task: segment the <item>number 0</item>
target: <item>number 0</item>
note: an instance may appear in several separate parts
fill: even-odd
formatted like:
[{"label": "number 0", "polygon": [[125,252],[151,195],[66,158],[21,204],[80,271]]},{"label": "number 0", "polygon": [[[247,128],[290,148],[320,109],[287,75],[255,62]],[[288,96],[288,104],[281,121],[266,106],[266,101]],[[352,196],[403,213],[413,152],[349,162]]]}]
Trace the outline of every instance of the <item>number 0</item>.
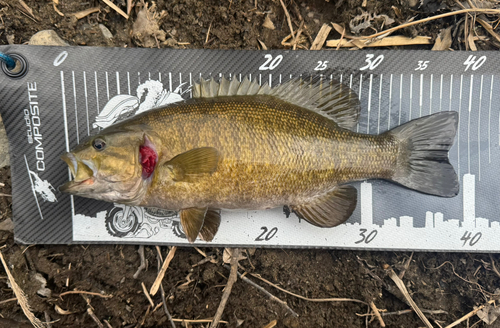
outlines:
[{"label": "number 0", "polygon": [[53,65],[57,67],[58,66],[63,63],[68,56],[68,52],[67,51],[63,51],[56,57],[53,63]]}]

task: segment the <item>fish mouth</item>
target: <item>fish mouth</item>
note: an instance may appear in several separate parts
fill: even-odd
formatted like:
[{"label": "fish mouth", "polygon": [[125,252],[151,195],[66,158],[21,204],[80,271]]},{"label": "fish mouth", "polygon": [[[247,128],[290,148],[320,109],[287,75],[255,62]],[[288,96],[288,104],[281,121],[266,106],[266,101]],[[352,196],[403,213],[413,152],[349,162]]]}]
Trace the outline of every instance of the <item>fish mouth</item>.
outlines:
[{"label": "fish mouth", "polygon": [[61,158],[67,164],[73,178],[73,180],[68,182],[58,188],[62,192],[74,193],[78,191],[78,187],[88,186],[94,184],[94,180],[97,172],[95,166],[91,161],[85,160],[79,160],[71,153],[67,153],[61,156]]}]

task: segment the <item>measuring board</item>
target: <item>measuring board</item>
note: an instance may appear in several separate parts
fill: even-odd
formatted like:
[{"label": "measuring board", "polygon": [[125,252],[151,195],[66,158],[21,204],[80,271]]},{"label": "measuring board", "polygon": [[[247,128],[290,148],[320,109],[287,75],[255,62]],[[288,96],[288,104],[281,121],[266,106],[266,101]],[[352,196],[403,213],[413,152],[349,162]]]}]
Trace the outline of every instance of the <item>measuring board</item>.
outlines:
[{"label": "measuring board", "polygon": [[[461,192],[456,198],[443,198],[422,194],[385,181],[374,180],[352,183],[358,190],[358,205],[348,222],[336,228],[318,228],[292,215],[287,217],[282,208],[264,211],[223,211],[220,229],[210,246],[317,247],[329,248],[464,251],[500,252],[500,178],[498,167],[500,163],[500,59],[495,52],[365,51],[229,51],[60,47],[1,46],[0,51],[20,54],[29,63],[29,70],[23,78],[13,79],[0,72],[0,108],[10,142],[15,238],[19,243],[118,243],[188,245],[177,212],[134,207],[92,200],[60,193],[56,188],[71,178],[67,166],[59,157],[86,138],[126,116],[132,115],[191,97],[191,85],[201,77],[251,78],[274,86],[305,74],[323,75],[323,79],[335,79],[352,88],[360,97],[362,108],[357,132],[378,134],[416,118],[441,111],[458,111],[460,121],[455,143],[448,155],[460,178]],[[123,214],[126,209],[130,213],[126,219]]]}]

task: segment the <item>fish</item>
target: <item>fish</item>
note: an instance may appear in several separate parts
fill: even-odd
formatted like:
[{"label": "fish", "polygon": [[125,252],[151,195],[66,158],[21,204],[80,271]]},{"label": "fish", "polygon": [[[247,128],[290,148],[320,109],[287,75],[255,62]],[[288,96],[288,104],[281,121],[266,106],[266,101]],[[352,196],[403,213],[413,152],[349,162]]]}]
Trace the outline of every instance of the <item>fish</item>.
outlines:
[{"label": "fish", "polygon": [[190,243],[198,239],[212,241],[220,226],[222,210],[258,210],[282,207],[317,227],[335,227],[349,219],[357,204],[357,189],[348,183],[370,179],[387,180],[422,193],[443,197],[454,197],[460,192],[459,179],[447,155],[454,142],[459,118],[456,111],[440,112],[412,120],[389,131],[376,135],[358,133],[354,130],[360,118],[361,104],[355,92],[343,84],[335,81],[294,79],[274,87],[259,84],[246,78],[241,81],[222,78],[219,82],[201,79],[192,86],[193,98],[148,111],[104,129],[62,156],[74,178],[60,187],[62,192],[111,202],[179,211],[181,225]]}]

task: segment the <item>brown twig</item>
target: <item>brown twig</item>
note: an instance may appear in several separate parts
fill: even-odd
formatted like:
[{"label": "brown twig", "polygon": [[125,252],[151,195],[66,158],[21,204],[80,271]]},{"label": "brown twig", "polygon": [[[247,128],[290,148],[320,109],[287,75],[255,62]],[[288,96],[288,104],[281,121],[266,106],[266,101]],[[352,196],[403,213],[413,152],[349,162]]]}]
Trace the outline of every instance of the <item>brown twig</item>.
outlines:
[{"label": "brown twig", "polygon": [[375,316],[378,320],[381,326],[382,327],[386,327],[385,323],[382,318],[378,309],[374,303],[373,301],[369,303],[370,306],[373,311]]},{"label": "brown twig", "polygon": [[0,304],[9,303],[7,302],[17,301],[17,298],[12,298],[8,299],[0,301]]},{"label": "brown twig", "polygon": [[89,295],[98,296],[104,298],[111,298],[114,296],[112,295],[107,295],[93,292],[81,291],[75,290],[77,291],[69,291],[59,294],[59,298],[60,297],[70,294],[85,294]]},{"label": "brown twig", "polygon": [[400,272],[398,276],[401,279],[403,279],[405,273],[407,269],[408,269],[412,259],[414,252],[412,252],[410,256],[405,263],[403,268]]},{"label": "brown twig", "polygon": [[221,301],[217,310],[210,328],[217,328],[222,316],[225,307],[233,286],[237,279],[238,268],[239,252],[239,248],[235,248],[232,250],[231,263],[231,269],[227,284],[222,296]]},{"label": "brown twig", "polygon": [[140,257],[140,265],[135,273],[134,272],[133,278],[136,279],[137,279],[140,273],[147,268],[147,266],[144,253],[144,245],[140,245],[138,249],[138,253]]},{"label": "brown twig", "polygon": [[294,33],[292,24],[290,16],[287,9],[286,8],[285,3],[284,5],[283,0],[280,0],[281,6],[283,7],[285,15],[286,16],[288,25],[291,32],[291,35],[293,39],[293,42],[295,42],[295,35]]},{"label": "brown twig", "polygon": [[[175,322],[188,323],[210,323],[214,320],[212,319],[198,319],[194,320],[186,319],[171,319]],[[228,324],[229,322],[221,320],[220,319],[219,323]]]},{"label": "brown twig", "polygon": [[7,197],[12,197],[12,195],[10,194],[0,193],[0,196]]},{"label": "brown twig", "polygon": [[150,293],[153,297],[156,294],[162,281],[166,271],[169,265],[175,254],[177,247],[173,246],[167,256],[158,274],[152,287],[151,288]]},{"label": "brown twig", "polygon": [[[169,311],[167,306],[165,294],[164,290],[163,285],[160,280],[160,292],[162,299],[162,303],[165,314],[166,314],[172,328],[176,328],[175,324]],[[163,269],[163,261],[161,253],[160,247],[156,246],[157,251],[158,267],[162,267]],[[172,251],[172,249],[167,256],[167,261],[170,254]]]},{"label": "brown twig", "polygon": [[[256,288],[270,298],[270,299],[279,303],[289,312],[295,317],[296,317],[300,316],[288,306],[286,302],[283,301],[269,292],[265,289],[246,277],[246,273],[242,274],[238,272],[238,276],[245,282],[251,285]],[[228,268],[228,265],[224,267]]]},{"label": "brown twig", "polygon": [[500,14],[500,9],[475,8],[470,9],[464,9],[442,14],[437,15],[423,19],[406,23],[368,36],[365,38],[374,38],[383,35],[387,33],[391,33],[397,30],[411,26],[438,19],[451,16],[472,12],[490,14]]},{"label": "brown twig", "polygon": [[94,313],[90,307],[88,309],[87,307],[87,312],[97,325],[100,328],[104,328],[104,326],[97,317]]},{"label": "brown twig", "polygon": [[500,278],[500,273],[496,267],[496,266],[495,262],[491,253],[489,255],[491,262],[492,269]]}]

